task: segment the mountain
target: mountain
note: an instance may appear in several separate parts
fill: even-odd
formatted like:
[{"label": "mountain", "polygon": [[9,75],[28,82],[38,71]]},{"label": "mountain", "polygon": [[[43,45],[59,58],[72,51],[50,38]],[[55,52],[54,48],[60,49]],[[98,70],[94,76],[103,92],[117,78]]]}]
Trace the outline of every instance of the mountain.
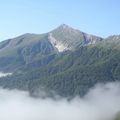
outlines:
[{"label": "mountain", "polygon": [[19,36],[15,38],[6,40],[0,43],[0,70],[3,71],[13,71],[26,65],[31,64],[38,61],[40,65],[41,66],[50,62],[54,56],[58,54],[58,52],[61,52],[69,50],[74,50],[80,47],[81,46],[90,45],[88,44],[93,44],[102,40],[102,38],[91,35],[89,35],[78,30],[72,28],[67,25],[63,24],[54,30],[50,32],[43,34],[29,34],[29,33]]},{"label": "mountain", "polygon": [[15,38],[4,41],[0,43],[0,70],[5,71],[12,72],[13,75],[6,77],[0,78],[0,86],[7,88],[13,89],[15,88],[25,90],[29,90],[30,94],[36,96],[36,93],[44,89],[51,96],[54,92],[61,96],[66,97],[73,97],[77,95],[83,96],[87,91],[97,83],[104,83],[112,81],[120,81],[120,43],[120,36],[118,35],[111,36],[107,38],[103,39],[103,38],[88,34],[72,28],[70,26],[63,24],[57,28],[47,33],[38,35],[36,34],[25,34]]}]

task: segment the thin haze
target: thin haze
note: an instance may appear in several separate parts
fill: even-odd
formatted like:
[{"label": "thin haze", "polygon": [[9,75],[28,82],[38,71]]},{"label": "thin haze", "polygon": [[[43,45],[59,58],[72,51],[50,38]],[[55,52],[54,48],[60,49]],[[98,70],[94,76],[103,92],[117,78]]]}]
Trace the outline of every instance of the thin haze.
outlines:
[{"label": "thin haze", "polygon": [[120,17],[120,13],[119,15],[120,9],[120,0],[0,0],[0,41],[13,37],[15,37],[21,34],[28,33],[42,33],[47,32],[53,29],[59,25],[64,23],[88,33],[97,35],[102,37],[106,37],[112,34],[120,34],[120,23],[119,25]]},{"label": "thin haze", "polygon": [[120,83],[108,83],[110,84],[96,86],[94,89],[90,90],[88,94],[83,98],[75,98],[71,101],[68,102],[66,99],[62,99],[57,101],[56,100],[48,99],[39,99],[31,98],[27,92],[25,92],[14,90],[10,90],[0,89],[0,120],[114,120],[114,119],[116,115],[120,110]]}]

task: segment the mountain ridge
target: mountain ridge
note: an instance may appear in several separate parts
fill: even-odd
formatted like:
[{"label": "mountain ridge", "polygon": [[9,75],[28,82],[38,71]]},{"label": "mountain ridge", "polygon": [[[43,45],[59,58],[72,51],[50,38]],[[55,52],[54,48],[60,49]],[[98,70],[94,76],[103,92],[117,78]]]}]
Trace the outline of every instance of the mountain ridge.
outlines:
[{"label": "mountain ridge", "polygon": [[[80,47],[91,46],[102,46],[107,47],[111,46],[111,47],[119,49],[119,38],[120,36],[114,36],[106,38],[105,39],[97,36],[88,34],[79,30],[73,28],[68,25],[64,24],[63,24],[52,30],[49,32],[42,34],[37,34],[27,33],[19,36],[12,39],[10,39],[0,42],[0,70],[6,71],[12,70],[11,67],[14,70],[18,69],[21,65],[22,66],[34,63],[39,61],[42,66],[47,64],[52,61],[52,56],[59,56],[62,52],[73,51],[74,51],[80,48]],[[118,42],[113,42],[116,41]],[[43,62],[46,61],[45,63]]]},{"label": "mountain ridge", "polygon": [[87,92],[89,88],[93,87],[96,83],[103,83],[115,81],[120,81],[120,43],[119,45],[120,36],[116,36],[105,38],[105,39],[79,31],[65,25],[63,25],[47,33],[43,34],[25,34],[16,38],[5,41],[0,43],[0,70],[4,72],[10,72],[14,73],[11,76],[0,78],[0,86],[11,89],[15,89],[28,90],[32,95],[43,88],[47,91],[55,91],[59,95],[65,97],[72,97],[77,95],[83,96]]},{"label": "mountain ridge", "polygon": [[[45,59],[47,56],[47,60],[51,56],[55,54],[57,55],[58,54],[65,51],[72,51],[77,49],[82,46],[85,46],[90,44],[94,44],[94,43],[102,40],[102,38],[93,35],[89,35],[85,33],[75,29],[67,25],[63,24],[64,25],[61,25],[55,29],[49,32],[42,34],[35,34],[27,33],[19,36],[12,39],[10,39],[0,42],[0,69],[1,71],[4,67],[4,70],[8,70],[8,68],[12,68],[10,64],[12,63],[16,66],[14,66],[15,69],[22,65],[28,64],[41,59],[43,61],[42,59]],[[8,67],[5,66],[9,65],[8,66]]]}]

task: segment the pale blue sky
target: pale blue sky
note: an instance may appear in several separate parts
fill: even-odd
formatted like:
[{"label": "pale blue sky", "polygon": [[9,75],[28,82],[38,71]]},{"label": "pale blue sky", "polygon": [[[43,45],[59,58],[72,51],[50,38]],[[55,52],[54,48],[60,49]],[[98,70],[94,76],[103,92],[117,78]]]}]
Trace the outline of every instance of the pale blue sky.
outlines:
[{"label": "pale blue sky", "polygon": [[19,35],[26,33],[44,33],[49,31],[64,23],[69,25],[82,31],[104,37],[115,34],[120,34],[120,0],[0,0],[0,41],[6,39],[18,36]]}]

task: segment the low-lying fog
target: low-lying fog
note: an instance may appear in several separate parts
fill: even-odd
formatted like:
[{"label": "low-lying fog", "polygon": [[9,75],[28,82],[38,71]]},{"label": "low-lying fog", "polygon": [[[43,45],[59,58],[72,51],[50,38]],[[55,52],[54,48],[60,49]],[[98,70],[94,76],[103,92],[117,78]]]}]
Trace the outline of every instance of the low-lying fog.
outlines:
[{"label": "low-lying fog", "polygon": [[105,85],[101,84],[98,85],[94,88],[89,91],[87,95],[83,98],[81,98],[77,97],[72,100],[68,102],[66,99],[54,100],[48,98],[48,99],[40,99],[31,98],[27,92],[26,92],[15,90],[0,89],[0,120],[112,120],[114,117],[116,113],[120,111],[120,83],[110,83]]},{"label": "low-lying fog", "polygon": [[12,75],[12,73],[8,73],[0,72],[0,77],[4,77]]}]

